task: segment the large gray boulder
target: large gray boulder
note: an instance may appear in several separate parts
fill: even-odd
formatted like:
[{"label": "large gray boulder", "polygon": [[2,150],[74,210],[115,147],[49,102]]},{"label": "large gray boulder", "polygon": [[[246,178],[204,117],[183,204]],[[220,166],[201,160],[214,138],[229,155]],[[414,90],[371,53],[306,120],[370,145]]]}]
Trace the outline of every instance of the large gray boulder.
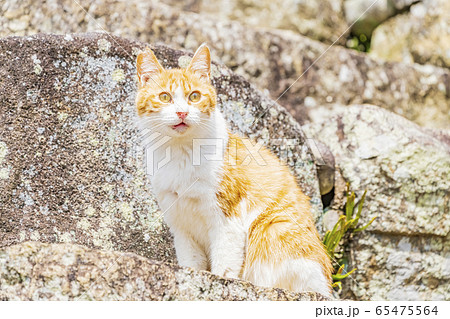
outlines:
[{"label": "large gray boulder", "polygon": [[[147,45],[104,34],[89,34],[60,36],[42,34],[28,37],[7,37],[0,40],[0,159],[0,246],[6,246],[30,240],[43,242],[76,243],[95,248],[134,252],[148,258],[165,261],[175,261],[171,238],[163,222],[160,209],[152,196],[144,165],[144,151],[138,138],[134,100],[136,91],[135,64],[136,54]],[[315,165],[300,127],[284,109],[260,93],[242,77],[236,75],[224,66],[215,64],[212,73],[212,80],[218,92],[218,104],[230,123],[232,129],[267,145],[290,166],[303,190],[310,196],[314,214],[319,218],[322,210]],[[160,46],[151,46],[165,67],[186,67],[191,57],[189,53]],[[290,145],[283,149],[283,139],[289,139]]]},{"label": "large gray boulder", "polygon": [[393,16],[408,9],[411,5],[422,0],[379,0],[375,1],[371,0],[344,0],[344,11],[346,20],[349,25],[352,25],[352,32],[357,35],[364,34],[369,37],[370,37],[374,29],[381,23]]},{"label": "large gray boulder", "polygon": [[[359,299],[418,300],[450,300],[450,146],[445,133],[441,134],[423,128],[401,117],[376,106],[367,105],[337,106],[325,112],[315,110],[320,114],[313,123],[303,126],[306,134],[317,139],[327,145],[335,156],[336,164],[343,179],[348,182],[359,197],[367,190],[367,194],[362,215],[362,225],[377,215],[375,222],[365,231],[354,237],[349,248],[351,265],[359,269],[345,284],[351,291],[351,295]],[[339,209],[343,206],[342,187],[336,187],[336,198],[333,208]]]},{"label": "large gray boulder", "polygon": [[344,16],[343,5],[344,0],[320,0],[314,1],[280,0],[276,1],[266,0],[195,0],[191,1],[163,0],[163,2],[179,9],[198,13],[220,21],[234,20],[248,26],[270,29],[283,29],[290,30],[295,32],[326,43],[333,43],[344,44],[349,30]]},{"label": "large gray boulder", "polygon": [[384,23],[375,30],[372,39],[370,56],[383,59],[389,61],[394,61],[410,63],[431,64],[446,68],[450,68],[450,4],[449,0],[424,0],[420,3],[416,4],[411,7],[409,12],[397,16]]},{"label": "large gray boulder", "polygon": [[132,253],[124,253],[92,249],[72,244],[46,244],[35,242],[24,243],[0,249],[0,300],[166,300],[179,300],[183,301],[196,300],[289,300],[303,301],[326,300],[328,299],[316,293],[293,293],[285,290],[257,287],[247,282],[221,278],[204,271],[196,271],[171,264],[152,261]]},{"label": "large gray boulder", "polygon": [[236,21],[219,21],[212,16],[180,11],[175,8],[152,1],[127,1],[87,0],[74,2],[70,0],[36,2],[31,0],[7,0],[0,8],[0,22],[4,27],[0,32],[0,36],[32,34],[38,32],[65,33],[104,30],[126,37],[152,43],[164,43],[177,48],[184,48],[193,51],[203,42],[207,42],[215,55],[236,73],[242,75],[262,89],[267,89],[271,96],[288,109],[302,123],[309,121],[309,113],[319,105],[337,103],[343,104],[366,103],[374,104],[395,112],[421,125],[432,127],[448,127],[450,123],[449,107],[450,71],[433,66],[407,65],[400,63],[385,63],[369,58],[365,55],[336,46],[332,47],[286,30],[272,30],[253,29]]}]

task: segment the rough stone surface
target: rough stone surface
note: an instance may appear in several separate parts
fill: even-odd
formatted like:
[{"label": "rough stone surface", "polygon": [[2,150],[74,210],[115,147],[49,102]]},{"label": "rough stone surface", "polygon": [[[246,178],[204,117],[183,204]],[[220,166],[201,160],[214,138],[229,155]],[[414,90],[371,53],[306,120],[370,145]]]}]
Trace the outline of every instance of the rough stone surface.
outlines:
[{"label": "rough stone surface", "polygon": [[329,112],[329,116],[316,122],[303,126],[305,132],[327,145],[333,153],[344,178],[357,190],[368,190],[365,221],[376,215],[380,215],[371,229],[383,232],[391,232],[411,235],[418,234],[445,236],[450,232],[450,145],[440,141],[420,127],[401,117],[375,106],[363,105],[348,106],[337,106]]},{"label": "rough stone surface", "polygon": [[[27,37],[7,37],[0,40],[0,247],[29,240],[45,242],[64,242],[82,244],[90,247],[134,252],[151,259],[175,261],[170,237],[161,219],[161,212],[152,196],[144,165],[144,150],[138,139],[134,101],[136,86],[134,62],[137,54],[146,45],[99,33],[80,35],[39,35]],[[243,78],[221,65],[213,65],[212,80],[218,92],[218,104],[231,125],[231,129],[267,145],[289,165],[304,191],[310,196],[314,214],[319,218],[322,208],[315,165],[300,127],[284,109],[260,93]],[[153,46],[155,53],[165,67],[186,67],[192,57],[188,53],[161,46]],[[290,145],[284,147],[283,139],[289,139]]]},{"label": "rough stone surface", "polygon": [[72,244],[46,244],[34,242],[27,242],[0,250],[0,300],[167,300],[284,300],[311,301],[328,299],[319,294],[313,293],[293,293],[285,290],[257,287],[247,282],[221,278],[204,271],[197,271],[167,263],[152,261],[132,253],[123,253],[92,249]]},{"label": "rough stone surface", "polygon": [[348,298],[354,298],[360,300],[450,300],[450,237],[420,235],[416,236],[406,236],[398,234],[380,233],[373,231],[366,232],[355,237],[350,247],[350,258],[351,264],[358,268],[352,279],[345,282],[349,291]]},{"label": "rough stone surface", "polygon": [[[359,197],[367,190],[367,195],[360,224],[366,224],[373,216],[378,216],[370,228],[356,237],[351,246],[351,261],[358,271],[353,277],[356,281],[348,281],[353,297],[359,299],[406,299],[410,300],[429,299],[450,299],[450,143],[409,121],[378,107],[369,105],[337,106],[325,112],[317,110],[319,115],[313,123],[304,126],[305,133],[326,144],[335,156],[336,164],[344,180],[350,182],[351,187]],[[343,204],[343,197],[338,200]]]},{"label": "rough stone surface", "polygon": [[424,0],[424,1],[411,7],[409,12],[399,15],[384,23],[375,30],[373,35],[370,55],[375,57],[390,61],[400,61],[408,63],[433,64],[442,67],[450,68],[450,2],[447,0]]},{"label": "rough stone surface", "polygon": [[[195,13],[180,12],[168,6],[148,1],[117,2],[104,0],[88,1],[78,1],[86,11],[82,10],[73,0],[38,2],[29,0],[15,1],[7,0],[0,9],[0,23],[5,26],[0,32],[0,36],[29,34],[39,32],[54,32],[61,33],[100,30],[114,31],[114,33],[148,42],[160,42],[194,51],[201,43],[207,42],[212,49],[214,56],[218,57],[236,73],[244,76],[262,89],[267,89],[271,96],[290,110],[297,120],[303,123],[309,120],[309,112],[320,105],[334,103],[346,104],[359,103],[370,103],[393,111],[421,125],[432,127],[448,127],[450,123],[449,105],[450,87],[450,71],[432,66],[408,65],[400,63],[383,63],[351,50],[335,46],[331,47],[286,30],[273,31],[249,28],[235,21],[227,22]],[[23,27],[15,29],[9,25],[18,23]]]},{"label": "rough stone surface", "polygon": [[326,145],[319,141],[310,140],[310,146],[314,156],[316,159],[317,170],[319,182],[319,187],[321,195],[325,195],[332,191],[334,186],[335,174],[335,162],[334,157],[330,150]]},{"label": "rough stone surface", "polygon": [[336,42],[344,45],[346,36],[348,32],[343,10],[343,0],[329,0],[309,1],[287,0],[276,1],[266,0],[195,0],[189,1],[167,0],[163,0],[163,2],[183,10],[199,13],[209,17],[223,21],[234,20],[249,26],[276,29],[284,29],[291,30],[295,32],[323,42],[330,43]]},{"label": "rough stone surface", "polygon": [[344,0],[344,9],[346,20],[349,25],[353,24],[352,27],[352,32],[357,35],[364,34],[370,37],[373,31],[378,25],[394,15],[405,10],[414,3],[422,0],[376,0],[378,1],[370,0]]}]

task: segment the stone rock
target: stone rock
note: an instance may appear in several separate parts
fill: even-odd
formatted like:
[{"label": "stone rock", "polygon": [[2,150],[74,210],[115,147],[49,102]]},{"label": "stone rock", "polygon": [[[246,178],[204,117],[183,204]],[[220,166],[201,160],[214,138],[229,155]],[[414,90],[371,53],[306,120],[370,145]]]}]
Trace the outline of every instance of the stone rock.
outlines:
[{"label": "stone rock", "polygon": [[336,42],[341,44],[345,44],[345,39],[348,32],[347,27],[342,8],[343,4],[343,0],[329,0],[309,1],[287,0],[276,1],[264,0],[195,0],[191,1],[163,0],[163,2],[168,4],[172,7],[176,7],[182,10],[195,12],[222,21],[234,20],[246,25],[271,29],[283,29],[290,30],[316,40],[328,43]]},{"label": "stone rock", "polygon": [[332,191],[334,186],[335,172],[335,162],[334,157],[329,148],[323,143],[319,141],[311,140],[309,144],[311,149],[316,160],[317,171],[318,175],[319,183],[319,187],[321,195],[325,195]]},{"label": "stone rock", "polygon": [[450,300],[450,236],[445,237],[421,235],[405,236],[398,234],[381,233],[366,231],[355,238],[350,247],[350,260],[353,266],[358,268],[352,279],[345,282],[344,286],[348,285],[348,296],[361,300]]},{"label": "stone rock", "polygon": [[374,3],[374,1],[366,0],[346,0],[344,3],[345,15],[348,25],[354,24],[352,27],[352,32],[357,35],[361,34],[370,35],[375,27],[395,14],[395,9],[390,0],[379,0]]},{"label": "stone rock", "polygon": [[390,0],[390,1],[397,12],[405,11],[405,10],[409,9],[410,6],[416,3],[423,1],[424,0]]},{"label": "stone rock", "polygon": [[354,34],[364,34],[369,37],[371,36],[372,32],[378,25],[394,15],[405,10],[414,3],[415,3],[421,0],[379,0],[375,1],[371,0],[344,0],[344,10],[347,24],[352,25],[351,29]]},{"label": "stone rock", "polygon": [[450,298],[450,159],[450,144],[429,131],[401,117],[376,106],[366,105],[342,106],[336,105],[333,109],[324,111],[317,110],[321,116],[315,118],[316,122],[303,126],[306,134],[326,144],[335,156],[336,165],[344,178],[359,197],[367,190],[367,194],[361,219],[361,224],[367,223],[372,217],[377,216],[375,222],[364,232],[355,237],[351,245],[351,264],[359,269],[352,279],[345,283],[350,285],[351,295],[358,299],[380,299],[437,300]]},{"label": "stone rock", "polygon": [[[446,68],[450,68],[450,20],[449,16],[450,8],[450,2],[446,0],[425,0],[411,7],[409,12],[395,17],[384,23],[375,30],[373,35],[370,55],[374,57],[390,61],[394,61],[410,63],[431,64]],[[450,107],[448,103],[446,107]]]},{"label": "stone rock", "polygon": [[324,230],[327,231],[331,231],[339,220],[340,216],[342,215],[342,211],[330,209],[324,214],[323,218]]},{"label": "stone rock", "polygon": [[[147,258],[171,262],[175,260],[171,238],[162,220],[162,215],[152,195],[144,164],[144,149],[139,140],[134,101],[136,88],[135,61],[137,53],[147,45],[104,34],[63,35],[42,34],[28,37],[7,37],[0,40],[0,247],[31,240],[40,242],[75,243],[95,248],[134,252]],[[310,196],[314,214],[319,218],[322,208],[315,165],[301,129],[287,111],[263,95],[245,80],[222,65],[213,64],[212,81],[217,89],[219,105],[231,125],[231,129],[267,145],[289,165],[305,193]],[[163,46],[151,46],[164,67],[186,67],[193,55]]]},{"label": "stone rock", "polygon": [[327,300],[323,295],[312,293],[294,293],[281,289],[262,288],[243,281],[220,278],[205,271],[197,271],[167,263],[152,261],[132,253],[123,253],[93,249],[73,244],[47,244],[35,242],[28,242],[0,249],[0,300],[168,300],[186,301],[193,300],[296,300],[300,301]]},{"label": "stone rock", "polygon": [[439,236],[446,236],[450,230],[449,200],[450,180],[450,145],[437,139],[422,128],[401,117],[375,106],[366,105],[342,106],[336,105],[329,113],[328,117],[303,126],[304,132],[327,145],[333,154],[344,179],[349,182],[352,188],[359,191],[368,189],[365,221],[378,214],[378,219],[373,225],[372,230],[412,235],[417,234],[425,234]]},{"label": "stone rock", "polygon": [[[194,51],[200,43],[207,42],[212,49],[214,56],[219,58],[236,73],[242,75],[261,88],[267,90],[273,98],[283,105],[302,123],[309,121],[309,113],[319,105],[335,103],[346,104],[368,103],[374,104],[395,112],[421,125],[432,127],[449,127],[450,117],[448,110],[450,86],[450,71],[436,67],[382,62],[373,60],[362,54],[336,46],[331,47],[286,30],[271,30],[252,29],[235,21],[223,22],[209,16],[175,10],[169,6],[158,4],[153,1],[123,2],[102,0],[88,1],[77,1],[86,11],[82,10],[76,2],[70,0],[39,2],[28,0],[17,1],[7,0],[0,9],[0,22],[4,27],[0,32],[0,36],[15,34],[20,35],[41,32],[63,33],[96,30],[112,30],[117,34],[147,42],[160,42]],[[26,26],[22,31],[13,31],[8,25],[25,20]]]}]

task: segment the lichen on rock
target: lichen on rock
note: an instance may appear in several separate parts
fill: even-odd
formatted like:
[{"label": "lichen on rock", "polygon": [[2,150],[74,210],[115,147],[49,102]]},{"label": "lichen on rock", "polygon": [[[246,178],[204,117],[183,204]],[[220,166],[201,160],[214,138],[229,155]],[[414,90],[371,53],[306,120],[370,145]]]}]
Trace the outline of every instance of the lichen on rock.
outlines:
[{"label": "lichen on rock", "polygon": [[326,300],[328,299],[316,293],[295,293],[280,289],[258,287],[244,281],[221,278],[205,271],[197,271],[167,263],[149,260],[135,254],[93,249],[73,244],[48,244],[33,242],[27,242],[0,249],[0,300],[158,300],[162,301],[177,300],[183,301],[198,300],[291,300],[301,301]]}]

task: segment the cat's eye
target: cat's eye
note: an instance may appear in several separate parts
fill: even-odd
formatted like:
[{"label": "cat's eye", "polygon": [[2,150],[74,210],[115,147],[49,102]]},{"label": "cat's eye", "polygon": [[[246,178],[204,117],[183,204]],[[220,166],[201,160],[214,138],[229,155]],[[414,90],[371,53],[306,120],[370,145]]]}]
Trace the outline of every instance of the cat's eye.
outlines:
[{"label": "cat's eye", "polygon": [[198,102],[200,100],[201,96],[200,92],[196,91],[192,92],[189,96],[189,100],[192,102]]},{"label": "cat's eye", "polygon": [[160,94],[159,97],[160,100],[165,103],[169,103],[171,101],[171,97],[168,93],[164,92]]}]

